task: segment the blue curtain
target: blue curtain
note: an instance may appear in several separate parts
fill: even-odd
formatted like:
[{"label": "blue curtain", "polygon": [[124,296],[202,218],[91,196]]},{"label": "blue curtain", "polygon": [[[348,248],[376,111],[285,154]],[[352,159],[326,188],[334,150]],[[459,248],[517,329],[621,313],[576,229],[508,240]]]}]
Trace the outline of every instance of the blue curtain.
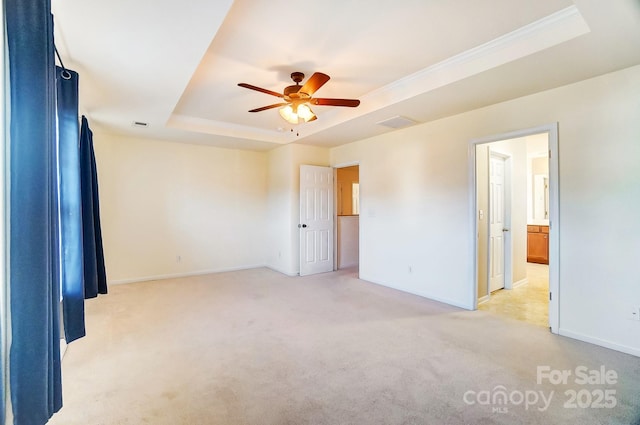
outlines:
[{"label": "blue curtain", "polygon": [[82,202],[82,210],[84,257],[84,290],[85,298],[92,298],[98,295],[107,293],[107,284],[103,250],[101,227],[100,222],[98,188],[97,173],[93,143],[93,134],[89,127],[86,117],[82,115],[82,120],[80,136],[80,159]]},{"label": "blue curtain", "polygon": [[60,192],[60,223],[63,308],[63,314],[65,338],[68,343],[85,336],[84,299],[83,233],[82,226],[80,154],[78,111],[78,73],[60,67],[56,67],[57,108]]},{"label": "blue curtain", "polygon": [[4,0],[9,69],[9,108],[8,165],[10,174],[8,180],[8,276],[12,342],[10,350],[10,378],[11,398],[15,423],[22,425],[43,425],[62,405],[59,320],[60,286],[57,187],[57,154],[55,132],[55,70],[53,40],[53,25],[49,0]]}]

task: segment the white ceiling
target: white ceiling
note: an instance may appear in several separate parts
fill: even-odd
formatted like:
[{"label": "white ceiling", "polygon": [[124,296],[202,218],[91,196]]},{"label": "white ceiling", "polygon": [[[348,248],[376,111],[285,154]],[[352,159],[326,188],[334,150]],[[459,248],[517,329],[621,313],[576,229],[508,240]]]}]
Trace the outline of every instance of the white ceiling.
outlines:
[{"label": "white ceiling", "polygon": [[[268,150],[289,142],[334,146],[394,130],[375,123],[397,116],[425,122],[635,65],[640,63],[640,3],[636,0],[406,0],[369,2],[340,0],[307,1],[261,0],[190,0],[186,3],[169,0],[53,0],[56,44],[66,67],[80,72],[81,113],[87,115],[94,130],[132,136],[241,149]],[[290,72],[301,71],[308,77],[316,71],[331,75],[331,80],[316,92],[317,97],[360,98],[359,108],[313,106],[317,121],[291,127],[274,109],[252,114],[247,110],[280,102],[276,97],[236,86],[240,81],[278,92],[291,83]],[[147,128],[133,127],[133,121],[147,122]]]}]

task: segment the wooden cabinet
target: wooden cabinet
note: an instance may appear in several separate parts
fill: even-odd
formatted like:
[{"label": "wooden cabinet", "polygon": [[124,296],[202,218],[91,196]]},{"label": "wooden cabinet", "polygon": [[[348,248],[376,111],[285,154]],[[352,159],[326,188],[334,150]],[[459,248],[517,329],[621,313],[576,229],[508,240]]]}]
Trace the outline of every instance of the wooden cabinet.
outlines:
[{"label": "wooden cabinet", "polygon": [[549,226],[537,225],[528,225],[527,228],[528,232],[527,245],[527,261],[529,262],[547,264],[549,263]]}]

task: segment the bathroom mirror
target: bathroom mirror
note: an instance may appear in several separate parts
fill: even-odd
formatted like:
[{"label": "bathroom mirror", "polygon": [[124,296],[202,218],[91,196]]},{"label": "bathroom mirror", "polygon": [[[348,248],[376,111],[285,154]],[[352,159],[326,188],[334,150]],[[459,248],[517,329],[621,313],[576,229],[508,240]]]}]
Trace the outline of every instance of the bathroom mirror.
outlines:
[{"label": "bathroom mirror", "polygon": [[533,177],[533,201],[532,205],[533,209],[533,219],[537,222],[544,222],[549,220],[549,180],[548,175],[544,174],[535,174]]}]

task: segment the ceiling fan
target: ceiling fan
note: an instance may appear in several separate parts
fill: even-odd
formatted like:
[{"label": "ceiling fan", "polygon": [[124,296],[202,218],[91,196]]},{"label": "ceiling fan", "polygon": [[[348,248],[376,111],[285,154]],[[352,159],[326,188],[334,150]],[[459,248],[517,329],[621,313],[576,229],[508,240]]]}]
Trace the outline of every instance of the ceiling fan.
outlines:
[{"label": "ceiling fan", "polygon": [[295,84],[286,87],[282,94],[266,89],[244,83],[239,83],[238,86],[246,88],[275,96],[283,99],[284,102],[274,104],[250,110],[249,112],[258,112],[274,108],[282,107],[279,112],[282,117],[291,124],[298,124],[301,118],[305,123],[313,120],[318,119],[311,109],[308,104],[323,106],[357,107],[361,101],[354,99],[316,98],[311,96],[331,78],[327,75],[322,73],[316,72],[310,77],[304,85],[300,85],[305,75],[301,72],[292,72],[291,77]]}]

